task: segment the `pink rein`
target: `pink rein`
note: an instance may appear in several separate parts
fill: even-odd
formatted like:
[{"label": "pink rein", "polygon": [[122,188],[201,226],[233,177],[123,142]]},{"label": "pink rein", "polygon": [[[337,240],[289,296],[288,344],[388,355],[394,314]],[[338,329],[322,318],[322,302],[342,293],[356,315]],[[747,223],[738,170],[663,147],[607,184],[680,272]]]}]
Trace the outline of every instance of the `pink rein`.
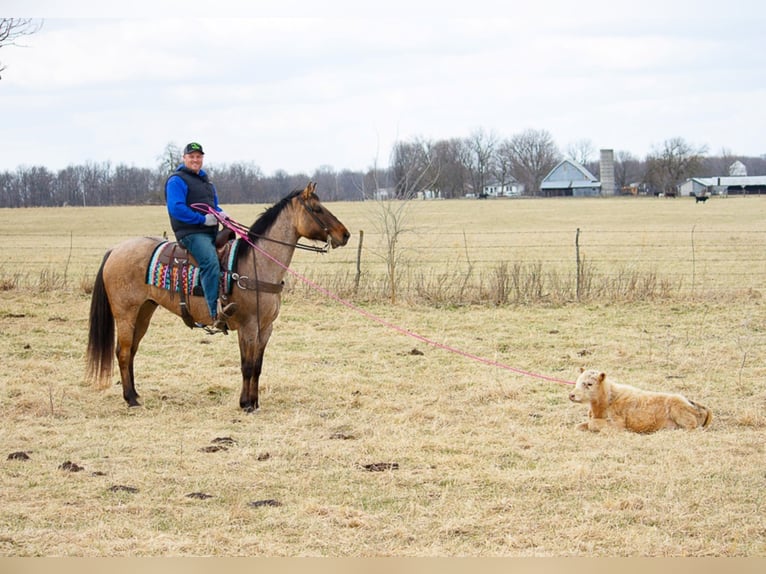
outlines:
[{"label": "pink rein", "polygon": [[361,308],[348,301],[343,299],[312,281],[286,266],[263,250],[250,240],[247,232],[248,228],[231,219],[227,219],[222,216],[211,207],[204,204],[195,204],[191,206],[200,212],[212,214],[225,227],[234,232],[236,236],[248,243],[251,247],[265,257],[269,259],[299,280],[333,300],[373,321],[385,326],[401,334],[411,337],[424,343],[470,359],[474,361],[529,377],[562,384],[573,385],[572,381],[552,377],[516,368],[494,360],[484,358],[479,356],[433,340],[396,325]]}]

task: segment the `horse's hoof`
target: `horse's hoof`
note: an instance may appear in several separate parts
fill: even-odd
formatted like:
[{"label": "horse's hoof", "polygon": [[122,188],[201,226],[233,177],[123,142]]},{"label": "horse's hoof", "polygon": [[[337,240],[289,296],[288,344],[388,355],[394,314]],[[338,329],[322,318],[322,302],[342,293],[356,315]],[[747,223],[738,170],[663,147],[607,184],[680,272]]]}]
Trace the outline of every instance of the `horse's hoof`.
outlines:
[{"label": "horse's hoof", "polygon": [[131,408],[140,407],[142,406],[137,400],[133,400],[128,402],[128,407]]},{"label": "horse's hoof", "polygon": [[245,413],[250,414],[256,411],[256,408],[252,405],[246,405],[248,406],[243,406],[242,409]]}]

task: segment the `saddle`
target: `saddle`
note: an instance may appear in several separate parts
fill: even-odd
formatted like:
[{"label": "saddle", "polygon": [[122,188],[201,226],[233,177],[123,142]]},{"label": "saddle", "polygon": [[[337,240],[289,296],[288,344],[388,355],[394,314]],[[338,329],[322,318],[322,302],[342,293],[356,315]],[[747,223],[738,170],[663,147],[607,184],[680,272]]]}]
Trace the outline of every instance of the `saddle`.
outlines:
[{"label": "saddle", "polygon": [[[166,241],[162,250],[158,255],[158,262],[166,264],[190,263],[196,267],[196,261],[192,255],[183,245],[179,243]],[[225,257],[230,249],[235,236],[234,232],[229,229],[224,229],[219,231],[216,237],[215,244],[221,264],[225,264]]]},{"label": "saddle", "polygon": [[[195,328],[195,322],[188,309],[187,300],[188,296],[203,296],[204,292],[199,282],[199,269],[193,256],[184,246],[177,242],[163,241],[155,249],[148,266],[146,284],[179,293],[181,316],[185,324],[191,328]],[[219,285],[219,296],[224,306],[236,283],[240,288],[272,293],[281,293],[284,284],[273,284],[238,275],[235,268],[240,241],[235,238],[234,232],[228,229],[222,229],[216,237],[216,247],[221,270],[221,279]]]}]

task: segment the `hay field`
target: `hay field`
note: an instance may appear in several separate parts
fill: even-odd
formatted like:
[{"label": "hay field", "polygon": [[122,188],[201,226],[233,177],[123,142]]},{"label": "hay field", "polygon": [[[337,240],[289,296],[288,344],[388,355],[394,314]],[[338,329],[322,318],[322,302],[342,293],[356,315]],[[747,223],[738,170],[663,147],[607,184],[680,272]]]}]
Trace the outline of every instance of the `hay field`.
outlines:
[{"label": "hay field", "polygon": [[[0,355],[0,556],[662,556],[763,557],[766,553],[766,461],[763,438],[766,427],[766,353],[762,250],[766,203],[762,198],[715,198],[701,206],[685,200],[630,199],[604,200],[455,201],[411,204],[404,244],[407,276],[397,305],[388,304],[377,285],[385,282],[374,204],[328,204],[355,235],[349,245],[324,256],[297,253],[292,268],[348,294],[354,273],[357,231],[365,229],[363,293],[355,302],[365,311],[432,340],[514,368],[571,381],[581,365],[602,369],[622,382],[682,393],[714,410],[714,424],[705,432],[663,432],[645,436],[621,433],[591,434],[572,430],[586,416],[585,407],[567,401],[571,386],[480,363],[393,331],[291,279],[266,357],[261,383],[261,410],[251,416],[239,412],[238,353],[235,336],[210,336],[188,330],[177,317],[159,310],[137,356],[135,376],[144,407],[127,409],[118,384],[101,393],[82,383],[90,281],[107,246],[132,235],[160,234],[168,227],[162,207],[0,210]],[[477,290],[491,291],[490,280],[498,263],[518,260],[569,275],[574,259],[574,234],[577,227],[595,278],[627,265],[668,280],[668,289],[646,298],[572,300],[570,290],[525,304],[428,303],[416,273],[423,269],[445,281],[469,274]],[[226,210],[244,223],[253,220],[263,206],[234,206]],[[6,458],[23,451],[29,459]]]}]

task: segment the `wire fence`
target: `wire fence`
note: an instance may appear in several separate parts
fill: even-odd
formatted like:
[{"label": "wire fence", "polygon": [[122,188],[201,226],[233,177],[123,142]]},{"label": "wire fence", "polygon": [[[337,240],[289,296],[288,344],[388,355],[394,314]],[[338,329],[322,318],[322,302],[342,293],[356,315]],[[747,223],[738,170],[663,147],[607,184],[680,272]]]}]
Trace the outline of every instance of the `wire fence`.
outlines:
[{"label": "wire fence", "polygon": [[[589,300],[598,298],[637,299],[651,297],[724,296],[758,296],[766,281],[766,230],[738,229],[734,225],[719,229],[701,229],[691,226],[668,229],[649,229],[638,226],[632,229],[587,228],[517,231],[444,229],[435,225],[421,226],[401,234],[394,250],[388,249],[389,236],[374,230],[355,231],[349,244],[324,256],[296,251],[291,267],[342,295],[362,299],[388,299],[396,292],[398,298],[439,303],[493,303]],[[88,288],[107,248],[135,234],[84,228],[61,234],[42,231],[0,232],[0,284],[1,288],[69,286]],[[287,292],[307,293],[304,286],[287,283]]]},{"label": "wire fence", "polygon": [[[634,299],[661,296],[756,296],[766,282],[766,231],[719,231],[673,230],[648,232],[641,230],[576,229],[572,231],[498,232],[475,234],[452,233],[440,234],[435,242],[430,234],[403,239],[398,249],[395,274],[396,290],[401,296],[443,302],[488,302],[500,303],[538,300],[567,301],[599,298]],[[343,277],[358,265],[361,275],[355,294],[381,298],[391,291],[390,254],[385,249],[385,238],[378,234],[365,234],[361,256],[354,247],[320,262],[304,257],[300,264],[316,277],[333,276],[349,291]]]}]

